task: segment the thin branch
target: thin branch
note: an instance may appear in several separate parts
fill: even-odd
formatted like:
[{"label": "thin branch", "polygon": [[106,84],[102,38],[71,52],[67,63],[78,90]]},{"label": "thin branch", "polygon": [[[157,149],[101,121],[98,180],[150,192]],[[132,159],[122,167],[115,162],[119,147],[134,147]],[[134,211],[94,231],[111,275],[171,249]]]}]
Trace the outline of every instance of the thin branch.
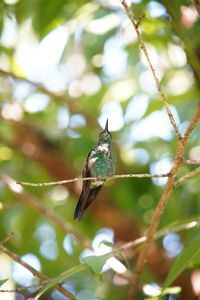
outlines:
[{"label": "thin branch", "polygon": [[169,173],[165,173],[167,174],[124,174],[116,175],[109,177],[102,177],[104,178],[98,177],[85,177],[87,178],[77,177],[72,179],[68,179],[60,181],[52,182],[35,183],[25,182],[15,182],[18,184],[25,186],[30,186],[41,187],[48,186],[59,185],[76,182],[79,181],[98,180],[104,180],[106,181],[114,179],[134,178],[159,178],[168,177],[169,175]]},{"label": "thin branch", "polygon": [[184,137],[178,145],[174,161],[165,188],[158,204],[154,213],[152,217],[151,223],[146,234],[146,240],[142,249],[139,254],[135,269],[134,275],[131,281],[131,285],[128,294],[128,300],[133,300],[139,283],[140,276],[144,266],[149,250],[154,239],[154,237],[162,215],[167,204],[168,204],[169,198],[173,190],[174,186],[174,179],[179,167],[182,163],[182,159],[185,146],[194,128],[199,120],[200,116],[200,105],[198,105],[197,109],[187,129],[186,133]]},{"label": "thin branch", "polygon": [[191,165],[196,165],[200,164],[200,161],[187,159],[183,159],[183,163]]},{"label": "thin branch", "polygon": [[177,186],[182,184],[186,181],[200,172],[200,167],[197,168],[190,172],[185,175],[179,179],[174,182],[174,186]]},{"label": "thin branch", "polygon": [[191,133],[197,124],[200,118],[200,104],[198,104],[197,107],[196,111],[190,122],[190,123],[183,138],[182,143],[184,145],[186,144],[191,134]]},{"label": "thin branch", "polygon": [[38,199],[27,192],[22,188],[22,186],[16,184],[16,182],[11,178],[6,175],[0,175],[0,179],[17,197],[27,205],[28,205],[33,208],[38,212],[57,225],[61,228],[67,233],[71,233],[76,239],[79,243],[85,247],[90,247],[91,244],[90,241],[83,237],[74,229],[70,223],[65,221],[62,217],[57,214],[52,210],[42,204]]},{"label": "thin branch", "polygon": [[39,91],[49,96],[50,97],[55,99],[62,103],[66,103],[66,101],[65,97],[62,96],[54,93],[45,88],[44,86],[40,84],[25,78],[17,75],[12,72],[8,72],[1,69],[0,70],[0,76],[5,77],[9,77],[17,81],[21,81],[29,84],[36,88]]},{"label": "thin branch", "polygon": [[138,25],[134,19],[134,18],[125,0],[121,0],[121,2],[125,10],[125,11],[131,22],[137,35],[138,40],[141,48],[146,58],[148,63],[157,87],[158,91],[159,92],[165,108],[171,123],[173,127],[178,140],[180,141],[182,138],[182,137],[177,126],[172,113],[168,104],[164,93],[161,87],[158,77],[157,77],[155,69],[152,64],[147,50],[138,28]]},{"label": "thin branch", "polygon": [[[0,293],[19,293],[23,295],[24,296],[25,296],[24,293],[28,291],[26,290],[30,287],[27,287],[27,289],[25,288],[18,288],[10,290],[6,290],[0,289]],[[34,287],[33,285],[32,287]],[[35,287],[37,287],[36,285]]]},{"label": "thin branch", "polygon": [[[164,229],[159,231],[155,233],[154,238],[154,240],[158,239],[162,237],[171,233],[177,233],[185,230],[189,230],[193,228],[198,227],[200,226],[200,220],[195,220],[182,224],[169,228]],[[126,243],[119,247],[120,250],[124,250],[126,249],[135,247],[145,242],[147,238],[146,236],[143,236],[137,239]]]},{"label": "thin branch", "polygon": [[14,235],[14,233],[12,232],[7,235],[9,236],[6,236],[1,242],[0,240],[0,245],[2,245],[8,242]]},{"label": "thin branch", "polygon": [[[158,239],[168,234],[173,233],[177,233],[185,230],[189,230],[193,228],[198,227],[200,226],[200,220],[193,220],[184,224],[177,225],[170,228],[168,228],[158,231],[154,236],[154,240]],[[144,243],[146,240],[146,236],[143,236],[133,241],[128,242],[117,248],[119,250],[125,250],[131,248],[133,248]],[[28,288],[36,288],[41,287],[41,283],[40,285],[38,284],[39,285],[34,285],[27,287],[20,287],[13,290],[0,290],[0,293],[13,293],[20,292],[18,293],[25,292],[26,292]],[[48,279],[45,280],[42,280],[42,284],[45,284],[51,281]],[[0,242],[0,245],[5,242],[9,237],[10,239],[10,234],[9,236],[4,239],[4,240]],[[129,280],[131,279],[129,278],[128,278]]]},{"label": "thin branch", "polygon": [[[7,248],[0,244],[0,251],[7,255],[15,261],[20,264],[25,268],[28,270],[35,276],[39,279],[41,283],[45,283],[50,280],[47,276],[38,271],[24,261],[18,256],[14,253],[7,249]],[[66,297],[67,297],[71,300],[75,300],[75,298],[70,292],[66,290],[62,287],[55,283],[54,288],[57,290],[61,293]]]},{"label": "thin branch", "polygon": [[34,284],[29,286],[23,287],[17,287],[14,289],[0,289],[0,293],[18,293],[24,296],[26,300],[28,298],[32,298],[31,295],[33,294],[28,291],[30,289],[40,289],[41,287],[49,282],[49,280],[45,280],[41,283],[43,284]]}]

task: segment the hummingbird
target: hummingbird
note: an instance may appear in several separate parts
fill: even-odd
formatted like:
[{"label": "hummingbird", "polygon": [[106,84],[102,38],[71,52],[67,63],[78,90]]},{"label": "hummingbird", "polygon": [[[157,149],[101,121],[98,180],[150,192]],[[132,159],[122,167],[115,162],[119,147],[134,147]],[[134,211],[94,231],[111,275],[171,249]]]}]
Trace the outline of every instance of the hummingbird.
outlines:
[{"label": "hummingbird", "polygon": [[112,150],[112,138],[111,134],[108,129],[108,118],[104,130],[100,132],[99,136],[99,140],[97,144],[89,153],[83,168],[82,175],[83,178],[90,177],[95,177],[98,179],[92,180],[87,180],[83,181],[82,189],[74,214],[74,219],[80,221],[83,216],[85,210],[90,206],[97,196],[101,190],[103,186],[104,182],[107,177],[112,177],[115,173],[115,159]]}]

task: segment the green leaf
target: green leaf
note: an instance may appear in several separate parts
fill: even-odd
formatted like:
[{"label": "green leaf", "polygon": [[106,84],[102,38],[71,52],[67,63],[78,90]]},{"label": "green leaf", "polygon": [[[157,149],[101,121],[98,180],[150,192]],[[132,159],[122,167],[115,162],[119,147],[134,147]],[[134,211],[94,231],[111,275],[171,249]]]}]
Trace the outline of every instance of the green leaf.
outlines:
[{"label": "green leaf", "polygon": [[36,294],[35,300],[38,300],[40,296],[46,292],[49,289],[55,285],[64,281],[70,278],[79,272],[80,272],[86,269],[86,266],[83,264],[77,266],[70,268],[71,269],[65,271],[55,278],[51,280],[51,278],[49,282],[41,289],[37,295]]},{"label": "green leaf", "polygon": [[173,286],[175,287],[172,287],[164,289],[164,290],[162,294],[165,295],[169,294],[174,295],[180,294],[181,290],[181,287],[177,286]]},{"label": "green leaf", "polygon": [[164,289],[170,285],[180,274],[183,270],[187,268],[188,264],[197,257],[200,253],[200,236],[199,236],[193,240],[182,252],[178,258],[177,258],[168,275],[164,283],[164,285],[163,289]]},{"label": "green leaf", "polygon": [[97,299],[93,292],[89,290],[84,290],[80,291],[77,295],[76,293],[76,300],[86,300],[90,299],[93,300],[97,300]]},{"label": "green leaf", "polygon": [[109,247],[113,248],[114,246],[114,244],[108,241],[104,240],[103,241],[102,240],[100,244],[103,244]]},{"label": "green leaf", "polygon": [[[175,287],[171,287],[161,290],[154,290],[154,295],[156,298],[154,299],[163,299],[162,296],[170,294],[171,295],[176,295],[180,294],[181,290],[181,287],[177,286],[173,286]],[[145,292],[145,295],[149,296],[150,297],[151,297],[152,293],[153,292]],[[152,299],[153,298],[148,298],[148,299]]]},{"label": "green leaf", "polygon": [[1,279],[0,282],[0,286],[2,286],[7,280],[8,282],[8,278],[4,279]]},{"label": "green leaf", "polygon": [[100,274],[105,263],[106,263],[107,259],[108,259],[114,255],[111,253],[107,253],[109,254],[105,254],[100,256],[93,256],[85,257],[84,260],[85,263],[92,268],[92,269],[96,274]]}]

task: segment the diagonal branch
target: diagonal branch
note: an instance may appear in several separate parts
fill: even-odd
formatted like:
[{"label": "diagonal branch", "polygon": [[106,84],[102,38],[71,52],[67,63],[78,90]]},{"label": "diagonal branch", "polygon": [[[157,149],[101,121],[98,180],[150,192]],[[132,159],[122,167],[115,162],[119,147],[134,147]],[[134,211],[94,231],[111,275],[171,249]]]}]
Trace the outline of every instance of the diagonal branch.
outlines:
[{"label": "diagonal branch", "polygon": [[[192,220],[192,221],[182,224],[174,226],[169,228],[163,229],[155,233],[154,238],[154,240],[158,239],[162,237],[171,233],[177,233],[185,230],[189,230],[200,226],[200,220]],[[124,244],[119,247],[120,250],[124,250],[126,249],[135,247],[145,242],[147,238],[146,236],[143,236],[139,238],[132,241],[128,242]]]},{"label": "diagonal branch", "polygon": [[197,168],[190,172],[185,175],[179,179],[174,182],[174,186],[180,185],[184,183],[186,181],[200,172],[200,167]]},{"label": "diagonal branch", "polygon": [[185,135],[181,142],[178,145],[174,161],[165,188],[158,204],[154,213],[152,217],[151,223],[146,235],[146,241],[140,253],[137,261],[135,270],[134,275],[131,281],[131,285],[128,294],[128,300],[133,300],[137,289],[141,273],[145,264],[145,260],[147,256],[155,235],[158,226],[162,215],[167,204],[174,187],[174,181],[176,173],[182,162],[182,159],[185,146],[193,130],[200,118],[200,105],[198,105],[197,109],[188,127]]},{"label": "diagonal branch", "polygon": [[157,89],[160,94],[162,101],[168,115],[170,121],[173,127],[178,140],[179,141],[181,141],[182,137],[176,124],[175,120],[168,104],[164,93],[161,87],[158,77],[157,77],[155,69],[152,64],[147,50],[138,28],[138,22],[137,24],[125,0],[121,0],[121,2],[126,12],[126,13],[130,20],[132,24],[137,35],[138,40],[141,48],[146,58],[148,63],[154,79],[156,84]]},{"label": "diagonal branch", "polygon": [[[20,258],[19,256],[9,250],[0,243],[0,251],[5,254],[7,255],[15,261],[20,264],[25,268],[28,270],[35,276],[40,280],[40,282],[44,284],[50,280],[47,276],[38,271],[31,266]],[[56,285],[55,283],[54,288],[57,290],[61,293],[66,297],[70,299],[71,300],[75,300],[75,298],[70,292],[66,290],[61,286],[60,287],[57,283]]]},{"label": "diagonal branch", "polygon": [[7,235],[9,236],[7,236],[2,240],[0,241],[0,245],[2,245],[6,243],[13,237],[14,233],[12,232]]},{"label": "diagonal branch", "polygon": [[22,187],[18,185],[16,185],[16,182],[11,178],[6,175],[0,175],[0,180],[23,202],[33,208],[38,212],[57,225],[61,228],[67,233],[71,233],[76,239],[79,243],[85,247],[90,247],[90,241],[85,238],[84,238],[73,228],[71,224],[65,221],[62,217],[58,215],[52,210],[40,203],[40,201],[35,197],[25,191],[24,191]]},{"label": "diagonal branch", "polygon": [[196,160],[184,159],[183,158],[183,163],[190,165],[196,165],[200,164],[200,161]]},{"label": "diagonal branch", "polygon": [[12,72],[8,72],[1,69],[0,70],[0,76],[3,77],[9,77],[17,81],[19,81],[30,84],[31,85],[37,89],[39,91],[47,95],[52,98],[56,99],[57,100],[61,103],[66,103],[66,98],[61,95],[54,93],[45,88],[42,84],[37,83],[26,78],[19,76],[18,76]]}]

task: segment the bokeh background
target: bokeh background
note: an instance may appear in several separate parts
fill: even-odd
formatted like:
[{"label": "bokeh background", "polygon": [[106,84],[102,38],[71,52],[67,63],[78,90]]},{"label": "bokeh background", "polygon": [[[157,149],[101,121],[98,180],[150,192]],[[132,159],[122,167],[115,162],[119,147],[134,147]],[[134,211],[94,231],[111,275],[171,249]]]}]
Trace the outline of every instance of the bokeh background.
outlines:
[{"label": "bokeh background", "polygon": [[[22,198],[22,188],[9,180],[36,182],[55,181],[79,176],[88,153],[98,140],[98,134],[109,117],[109,128],[112,132],[117,174],[136,173],[168,173],[178,144],[157,90],[146,60],[139,47],[135,32],[119,1],[105,0],[94,1],[40,0],[0,0],[0,174],[7,175],[10,186],[5,185],[5,180],[0,181],[0,239],[4,239],[11,231],[15,233],[6,246],[34,267],[50,277],[55,277],[61,272],[78,264],[83,257],[91,253],[104,254],[109,248],[100,242],[104,240],[118,245],[139,237],[148,227],[154,210],[167,179],[119,179],[108,182],[96,201],[87,212],[81,222],[73,221],[73,213],[81,188],[81,182],[52,187],[25,187],[27,200]],[[200,97],[200,23],[197,11],[192,1],[177,0],[167,1],[133,0],[129,2],[139,23],[150,56],[180,131],[184,133]],[[169,234],[159,239],[153,248],[142,278],[141,284],[161,285],[173,262],[188,240],[200,230],[197,226],[193,230]],[[89,271],[76,276],[66,283],[67,288],[77,295],[77,299],[126,299],[128,284],[107,265],[101,279]],[[174,191],[161,221],[160,229],[175,222],[184,223],[191,219],[199,220],[200,194],[199,175]],[[0,278],[11,278],[3,287],[29,286],[35,282],[33,276],[5,255],[0,254]],[[175,284],[182,287],[182,299],[192,299],[199,296],[200,277],[199,258],[184,272]],[[30,201],[32,197],[65,219],[70,228],[92,242],[93,252],[78,242],[72,233],[68,233],[31,206]],[[186,148],[185,158],[200,160],[199,134],[200,126],[197,126]],[[129,262],[123,264],[132,272],[135,261],[134,251],[130,249],[125,254]],[[58,292],[52,291],[42,299],[65,299]],[[23,299],[22,295],[2,293],[0,299]],[[183,166],[177,175],[181,176],[192,170],[194,166]],[[137,299],[145,299],[141,291]]]}]

